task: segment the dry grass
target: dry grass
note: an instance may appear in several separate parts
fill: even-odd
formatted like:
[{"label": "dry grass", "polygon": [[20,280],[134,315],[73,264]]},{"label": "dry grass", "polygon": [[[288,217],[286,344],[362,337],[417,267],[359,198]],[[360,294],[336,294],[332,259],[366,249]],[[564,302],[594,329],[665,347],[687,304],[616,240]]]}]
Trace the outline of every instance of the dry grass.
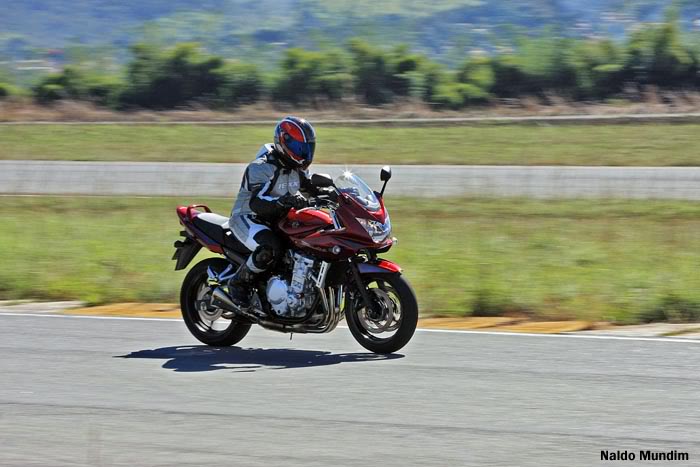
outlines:
[{"label": "dry grass", "polygon": [[225,121],[274,120],[287,113],[302,113],[311,120],[334,119],[419,118],[462,117],[588,115],[602,115],[663,113],[683,113],[700,112],[700,93],[667,93],[650,89],[629,99],[606,102],[574,102],[553,94],[542,98],[500,99],[487,106],[456,111],[438,111],[425,103],[408,101],[379,107],[370,107],[350,100],[339,103],[325,103],[315,107],[275,106],[268,102],[241,107],[233,111],[217,111],[195,106],[169,111],[151,111],[147,110],[120,112],[94,106],[90,103],[65,101],[49,106],[41,106],[24,99],[12,99],[0,102],[0,122],[69,121],[121,121],[136,122],[183,121]]},{"label": "dry grass", "polygon": [[[700,166],[700,141],[697,137],[699,123],[683,124],[654,123],[604,124],[561,124],[553,125],[423,125],[318,125],[319,142],[316,162],[352,165],[368,163],[403,164],[529,165],[667,166]],[[102,125],[85,123],[80,125],[37,125],[21,124],[0,126],[0,160],[135,161],[248,163],[263,143],[270,140],[271,124],[262,124],[241,126],[186,124],[179,125],[127,124]]]}]

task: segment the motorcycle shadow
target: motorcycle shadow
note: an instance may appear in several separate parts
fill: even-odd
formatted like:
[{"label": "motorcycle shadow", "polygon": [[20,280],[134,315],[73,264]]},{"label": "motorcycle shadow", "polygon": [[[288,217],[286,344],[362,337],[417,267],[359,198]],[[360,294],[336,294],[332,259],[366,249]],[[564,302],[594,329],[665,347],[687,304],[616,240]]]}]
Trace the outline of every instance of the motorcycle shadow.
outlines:
[{"label": "motorcycle shadow", "polygon": [[130,358],[165,360],[162,367],[177,372],[200,372],[222,370],[227,370],[237,372],[252,372],[263,369],[284,369],[303,368],[333,365],[352,362],[367,362],[389,360],[403,358],[403,354],[395,354],[383,355],[371,353],[355,353],[335,354],[328,351],[289,349],[272,349],[229,347],[211,347],[203,345],[196,346],[179,346],[135,351],[125,355],[114,356],[117,358],[132,359]]}]

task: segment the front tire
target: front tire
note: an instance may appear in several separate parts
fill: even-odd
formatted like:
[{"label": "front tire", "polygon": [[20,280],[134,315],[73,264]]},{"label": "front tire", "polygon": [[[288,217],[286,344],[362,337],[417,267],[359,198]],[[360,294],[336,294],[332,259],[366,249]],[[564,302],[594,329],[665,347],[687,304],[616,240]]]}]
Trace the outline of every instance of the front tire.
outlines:
[{"label": "front tire", "polygon": [[[207,303],[207,293],[211,294],[211,289],[207,283],[208,276],[207,270],[210,266],[214,272],[221,273],[230,263],[222,258],[210,258],[197,263],[188,273],[183,282],[180,295],[181,309],[184,322],[191,333],[196,339],[205,344],[211,346],[221,347],[234,345],[243,339],[251,329],[251,324],[227,319],[220,317],[220,312],[215,309],[201,310],[202,303]],[[235,263],[232,267],[238,267]]]},{"label": "front tire", "polygon": [[362,276],[363,282],[368,289],[371,298],[379,304],[380,313],[366,310],[362,298],[356,293],[354,299],[349,302],[345,312],[348,326],[353,336],[361,346],[372,352],[380,354],[387,354],[395,352],[404,347],[411,339],[417,326],[418,316],[418,305],[414,291],[406,279],[399,274],[367,274]]}]

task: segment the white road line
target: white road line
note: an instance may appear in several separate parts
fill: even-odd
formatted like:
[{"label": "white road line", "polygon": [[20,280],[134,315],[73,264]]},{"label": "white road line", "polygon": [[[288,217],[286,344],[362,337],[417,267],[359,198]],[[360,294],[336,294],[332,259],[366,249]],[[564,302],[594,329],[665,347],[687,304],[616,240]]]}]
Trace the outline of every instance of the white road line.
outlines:
[{"label": "white road line", "polygon": [[31,317],[62,318],[88,319],[109,320],[127,320],[150,321],[173,322],[181,322],[181,320],[172,318],[156,318],[136,317],[114,316],[75,315],[51,314],[27,313],[4,312],[0,312],[0,316]]},{"label": "white road line", "polygon": [[[636,341],[659,342],[666,342],[700,344],[700,340],[682,339],[667,337],[643,337],[583,334],[569,333],[556,334],[526,333],[498,331],[461,330],[443,329],[417,328],[417,332],[457,334],[485,335],[519,337],[564,338],[608,340]],[[58,318],[90,319],[103,320],[123,320],[146,321],[154,321],[180,323],[183,321],[176,318],[158,318],[136,317],[112,316],[71,315],[0,312],[0,316]],[[347,326],[337,326],[341,329],[347,329]]]},{"label": "white road line", "polygon": [[423,328],[416,330],[424,332],[445,333],[474,334],[479,335],[511,336],[528,337],[541,337],[564,338],[590,339],[607,340],[649,341],[652,342],[688,342],[700,344],[700,340],[684,339],[680,339],[668,337],[643,337],[625,336],[603,335],[584,334],[572,333],[549,334],[537,333],[527,333],[499,331],[458,330],[438,329],[427,329]]}]

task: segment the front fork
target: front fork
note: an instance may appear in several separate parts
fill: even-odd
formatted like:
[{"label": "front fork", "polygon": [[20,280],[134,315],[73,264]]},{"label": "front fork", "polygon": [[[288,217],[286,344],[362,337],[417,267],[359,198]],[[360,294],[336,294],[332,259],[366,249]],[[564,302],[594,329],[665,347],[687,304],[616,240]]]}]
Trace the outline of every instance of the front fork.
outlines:
[{"label": "front fork", "polygon": [[382,311],[382,305],[372,298],[369,290],[362,280],[362,274],[401,274],[402,270],[398,265],[390,261],[378,258],[374,255],[366,262],[349,261],[349,267],[353,280],[365,306],[366,310],[378,313]]},{"label": "front fork", "polygon": [[374,306],[367,288],[362,280],[358,267],[356,263],[350,260],[349,267],[356,287],[360,295],[365,306],[366,310],[373,310],[373,306]]}]

